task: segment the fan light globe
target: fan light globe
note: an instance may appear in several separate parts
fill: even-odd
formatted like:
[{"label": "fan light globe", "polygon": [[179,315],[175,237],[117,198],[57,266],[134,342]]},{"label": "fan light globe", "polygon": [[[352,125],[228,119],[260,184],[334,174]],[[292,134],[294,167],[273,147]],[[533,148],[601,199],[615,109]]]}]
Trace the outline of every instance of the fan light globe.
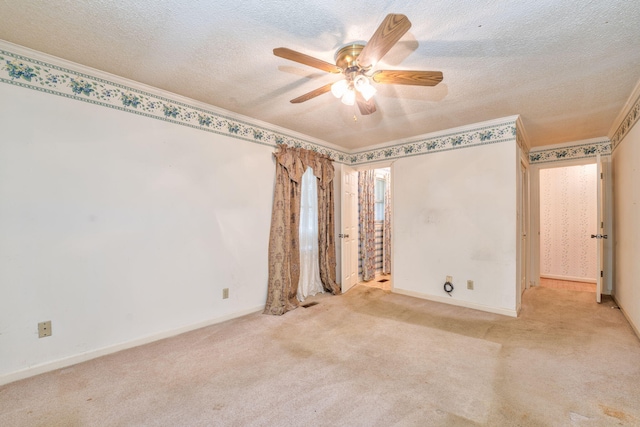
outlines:
[{"label": "fan light globe", "polygon": [[351,106],[352,105],[354,105],[355,100],[356,96],[355,92],[353,89],[349,88],[350,89],[347,89],[343,96],[341,100],[343,104]]},{"label": "fan light globe", "polygon": [[342,98],[348,88],[348,84],[346,80],[340,80],[332,85],[331,87],[331,91],[333,95],[337,98]]},{"label": "fan light globe", "polygon": [[369,101],[377,91],[375,87],[369,84],[368,84],[359,90],[365,100]]},{"label": "fan light globe", "polygon": [[358,75],[353,81],[354,87],[360,92],[361,88],[369,84],[368,78],[363,75]]},{"label": "fan light globe", "polygon": [[377,91],[370,83],[369,79],[366,76],[360,75],[354,79],[354,85],[355,89],[362,94],[363,98],[367,101],[369,101]]}]

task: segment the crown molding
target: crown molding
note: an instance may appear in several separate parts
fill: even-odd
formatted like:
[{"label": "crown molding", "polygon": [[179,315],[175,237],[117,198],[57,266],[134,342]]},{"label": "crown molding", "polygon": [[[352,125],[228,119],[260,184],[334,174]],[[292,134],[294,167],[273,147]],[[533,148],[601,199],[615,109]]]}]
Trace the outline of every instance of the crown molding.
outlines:
[{"label": "crown molding", "polygon": [[528,155],[531,149],[530,142],[529,138],[526,132],[524,125],[522,121],[521,116],[517,115],[516,118],[516,141],[519,147],[521,148],[525,155]]},{"label": "crown molding", "polygon": [[624,106],[614,121],[608,135],[612,145],[612,151],[614,151],[627,134],[640,118],[640,79],[624,105]]}]

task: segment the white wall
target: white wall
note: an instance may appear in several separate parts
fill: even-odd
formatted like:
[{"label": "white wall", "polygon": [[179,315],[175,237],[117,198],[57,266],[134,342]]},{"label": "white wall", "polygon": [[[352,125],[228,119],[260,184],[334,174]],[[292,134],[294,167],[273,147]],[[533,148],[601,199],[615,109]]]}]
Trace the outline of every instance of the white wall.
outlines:
[{"label": "white wall", "polygon": [[[516,316],[516,260],[517,242],[516,229],[517,153],[515,140],[500,143],[477,146],[400,159],[394,163],[392,180],[394,200],[393,230],[394,262],[393,270],[394,292],[398,292],[508,315]],[[455,288],[450,298],[442,289],[447,276],[452,276]],[[467,290],[467,280],[474,280],[474,290]]]},{"label": "white wall", "polygon": [[636,124],[619,144],[613,153],[614,217],[614,247],[615,277],[614,294],[617,302],[634,328],[636,332],[640,337],[640,220],[640,125]]},{"label": "white wall", "polygon": [[595,283],[599,269],[597,264],[596,241],[589,236],[598,232],[597,219],[597,164],[574,166],[540,170],[540,252],[541,276],[566,280],[590,281]]},{"label": "white wall", "polygon": [[[273,148],[157,120],[4,84],[0,86],[0,117],[2,121],[0,155],[0,384],[42,371],[262,308],[266,299],[268,238],[274,178]],[[38,339],[37,322],[52,320],[53,336]],[[222,288],[230,288],[230,299],[222,300]]]}]

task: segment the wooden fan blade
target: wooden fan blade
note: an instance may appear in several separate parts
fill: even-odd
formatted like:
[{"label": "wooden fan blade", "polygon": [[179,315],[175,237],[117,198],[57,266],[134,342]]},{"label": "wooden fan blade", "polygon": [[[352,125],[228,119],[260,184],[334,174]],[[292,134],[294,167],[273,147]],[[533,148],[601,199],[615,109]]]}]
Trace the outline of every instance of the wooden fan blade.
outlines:
[{"label": "wooden fan blade", "polygon": [[390,84],[418,85],[423,86],[435,86],[443,80],[443,76],[442,72],[436,71],[420,71],[398,70],[381,70],[374,73],[372,76],[373,81],[377,83]]},{"label": "wooden fan blade", "polygon": [[358,56],[357,61],[360,67],[367,69],[376,64],[397,42],[411,27],[411,23],[405,15],[399,14],[389,14],[380,25],[376,31]]},{"label": "wooden fan blade", "polygon": [[273,51],[274,55],[316,68],[331,73],[340,73],[342,70],[335,65],[310,56],[287,48],[282,47],[280,48],[275,48]]},{"label": "wooden fan blade", "polygon": [[330,83],[303,95],[290,101],[292,103],[301,103],[330,91],[333,83]]},{"label": "wooden fan blade", "polygon": [[367,102],[360,93],[357,93],[356,101],[360,111],[361,115],[368,115],[376,112],[376,107],[375,103],[374,98],[370,98]]}]

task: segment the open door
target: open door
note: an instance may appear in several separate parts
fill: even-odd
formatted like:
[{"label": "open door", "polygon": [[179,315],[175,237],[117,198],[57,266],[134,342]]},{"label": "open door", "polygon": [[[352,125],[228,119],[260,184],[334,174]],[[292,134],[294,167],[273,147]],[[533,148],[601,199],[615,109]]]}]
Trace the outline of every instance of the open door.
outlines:
[{"label": "open door", "polygon": [[358,213],[358,173],[353,168],[343,165],[341,178],[342,184],[341,204],[342,210],[341,214],[342,232],[339,236],[341,238],[342,268],[341,267],[342,275],[341,290],[343,294],[357,283],[358,275],[358,221],[357,217]]},{"label": "open door", "polygon": [[597,189],[597,223],[598,231],[596,235],[591,235],[591,238],[597,238],[597,258],[598,272],[596,280],[596,299],[597,303],[601,303],[601,298],[604,282],[604,241],[608,236],[604,233],[605,209],[604,211],[605,185],[605,175],[604,166],[599,153],[597,156],[597,176],[598,180]]},{"label": "open door", "polygon": [[520,210],[519,220],[520,232],[520,294],[524,293],[527,288],[528,278],[528,266],[529,250],[528,241],[529,219],[529,187],[527,166],[521,161],[520,164]]}]

